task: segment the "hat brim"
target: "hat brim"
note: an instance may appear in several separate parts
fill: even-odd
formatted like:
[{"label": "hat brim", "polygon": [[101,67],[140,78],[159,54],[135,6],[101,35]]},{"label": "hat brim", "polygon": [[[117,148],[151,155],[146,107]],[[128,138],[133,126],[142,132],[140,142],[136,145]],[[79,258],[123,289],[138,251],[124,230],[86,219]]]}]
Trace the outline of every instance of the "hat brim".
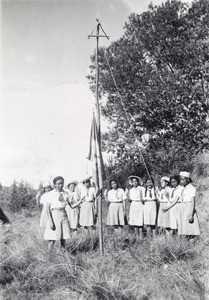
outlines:
[{"label": "hat brim", "polygon": [[141,177],[133,175],[131,175],[127,178],[127,182],[130,180],[134,179],[132,178],[137,178],[139,182],[140,185],[143,185],[143,181]]},{"label": "hat brim", "polygon": [[74,184],[76,187],[78,185],[78,181],[74,180],[75,181],[70,181],[67,185],[68,188],[71,184]]},{"label": "hat brim", "polygon": [[85,179],[80,182],[83,183],[84,183],[91,180],[92,176],[88,177]]}]

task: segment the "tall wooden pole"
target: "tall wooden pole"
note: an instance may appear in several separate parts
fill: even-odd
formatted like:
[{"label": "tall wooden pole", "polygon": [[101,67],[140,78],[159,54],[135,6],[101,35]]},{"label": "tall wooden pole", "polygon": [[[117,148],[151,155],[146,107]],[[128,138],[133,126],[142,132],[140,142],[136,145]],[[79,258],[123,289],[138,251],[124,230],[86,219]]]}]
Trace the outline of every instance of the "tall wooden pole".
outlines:
[{"label": "tall wooden pole", "polygon": [[[99,42],[99,38],[102,37],[106,37],[108,40],[109,38],[104,31],[101,25],[99,20],[97,20],[96,32],[96,36],[94,33],[93,35],[94,29],[92,32],[87,38],[94,37],[96,38],[96,55],[95,59],[96,73],[96,99],[95,103],[96,113],[96,117],[98,129],[98,136],[100,147],[101,145],[101,132],[100,113],[99,94],[99,71],[98,56]],[[104,248],[103,233],[102,214],[102,191],[98,198],[98,215],[99,235],[99,242],[100,254],[104,255]],[[100,35],[100,29],[102,30],[104,35]]]}]

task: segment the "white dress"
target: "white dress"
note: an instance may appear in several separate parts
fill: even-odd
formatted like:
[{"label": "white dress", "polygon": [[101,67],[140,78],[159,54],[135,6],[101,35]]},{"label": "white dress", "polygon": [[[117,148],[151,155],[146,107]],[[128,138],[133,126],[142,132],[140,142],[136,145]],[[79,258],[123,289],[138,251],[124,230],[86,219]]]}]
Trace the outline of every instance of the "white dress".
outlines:
[{"label": "white dress", "polygon": [[95,225],[95,205],[96,191],[94,187],[91,187],[87,188],[84,186],[83,186],[80,192],[81,194],[81,200],[84,196],[85,197],[85,201],[81,203],[80,210],[79,224],[82,226],[91,226]]},{"label": "white dress", "polygon": [[[75,208],[71,208],[68,204],[65,209],[67,213],[68,219],[70,226],[71,229],[77,229],[78,227],[79,210],[78,206]],[[78,195],[76,191],[73,192],[69,190],[67,192],[69,196],[69,201],[71,204],[75,204],[78,200]]]},{"label": "white dress", "polygon": [[46,211],[46,206],[47,194],[49,193],[45,193],[41,196],[40,201],[40,205],[41,203],[43,207],[42,208],[40,219],[40,227],[45,228],[48,221],[48,217]]},{"label": "white dress", "polygon": [[[176,204],[171,208],[169,209],[170,223],[170,228],[173,229],[177,229],[177,217],[178,205]],[[183,187],[179,185],[175,188],[172,188],[171,190],[170,203],[172,203],[176,198],[176,197],[180,198],[183,190]]]},{"label": "white dress", "polygon": [[162,209],[167,207],[168,206],[170,202],[171,188],[167,186],[166,187],[160,190],[157,196],[158,196],[159,206],[157,222],[157,226],[159,227],[166,228],[170,228],[170,214],[169,210],[165,212],[162,211]]},{"label": "white dress", "polygon": [[152,225],[152,226],[156,225],[157,209],[156,201],[157,199],[154,188],[150,188],[152,189],[147,188],[144,193],[144,197],[143,197],[145,201],[144,208],[144,224],[147,225]]},{"label": "white dress", "polygon": [[126,198],[125,192],[120,188],[116,189],[118,190],[111,189],[108,193],[107,198],[110,203],[109,208],[108,206],[107,225],[121,225],[121,226],[125,225],[124,217],[125,213],[125,207],[124,202]]},{"label": "white dress", "polygon": [[70,237],[70,227],[65,208],[68,204],[69,198],[68,194],[64,191],[60,192],[56,190],[51,190],[53,191],[48,192],[46,198],[46,204],[50,204],[50,210],[55,228],[54,230],[51,229],[49,225],[49,219],[46,225],[46,227],[44,235],[44,239],[47,240],[54,240],[69,239]]},{"label": "white dress", "polygon": [[129,225],[134,226],[143,226],[144,222],[144,206],[141,200],[143,200],[144,191],[144,187],[140,186],[136,187],[132,187],[129,192],[129,197],[131,201],[130,209],[129,214]]},{"label": "white dress", "polygon": [[194,196],[195,198],[196,193],[196,189],[192,184],[188,184],[188,185],[184,187],[180,200],[178,204],[178,213],[177,217],[178,229],[178,234],[181,235],[200,235],[200,231],[199,224],[196,211],[195,211],[193,215],[194,219],[194,223],[189,223],[190,212],[191,206],[191,201]]}]

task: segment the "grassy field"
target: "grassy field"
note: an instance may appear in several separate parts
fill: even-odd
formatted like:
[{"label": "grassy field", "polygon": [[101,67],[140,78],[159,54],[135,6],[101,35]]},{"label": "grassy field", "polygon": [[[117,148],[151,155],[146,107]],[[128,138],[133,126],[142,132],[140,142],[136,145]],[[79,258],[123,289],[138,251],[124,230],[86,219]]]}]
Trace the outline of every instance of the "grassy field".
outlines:
[{"label": "grassy field", "polygon": [[0,245],[1,257],[0,271],[1,299],[7,300],[12,299],[18,300],[39,299],[51,300],[80,299],[93,299],[111,300],[116,299],[127,300],[176,299],[201,300],[208,299],[209,293],[207,282],[209,278],[208,264],[209,254],[209,239],[208,226],[209,222],[208,183],[205,179],[201,179],[198,183],[200,191],[197,203],[197,209],[201,227],[201,237],[195,240],[188,241],[177,236],[169,238],[164,236],[158,236],[152,239],[145,238],[138,241],[128,228],[124,229],[121,235],[111,234],[105,232],[104,236],[105,242],[105,255],[100,257],[97,231],[92,237],[84,236],[79,232],[77,236],[68,241],[67,250],[64,254],[57,245],[54,256],[49,259],[46,242],[42,239],[43,233],[39,227],[39,212],[34,212],[28,215],[16,214],[9,216],[12,221],[12,225],[1,229],[1,241]]}]

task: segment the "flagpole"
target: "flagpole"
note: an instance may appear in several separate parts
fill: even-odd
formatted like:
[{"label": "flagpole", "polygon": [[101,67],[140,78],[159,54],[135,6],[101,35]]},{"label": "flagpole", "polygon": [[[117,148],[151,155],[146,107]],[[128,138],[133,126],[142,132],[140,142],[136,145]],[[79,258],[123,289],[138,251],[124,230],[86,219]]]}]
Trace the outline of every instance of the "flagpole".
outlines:
[{"label": "flagpole", "polygon": [[[98,58],[99,42],[99,38],[102,37],[109,39],[109,38],[104,31],[99,20],[97,18],[96,32],[96,36],[94,33],[95,28],[89,36],[88,34],[88,38],[95,37],[96,39],[96,55],[95,59],[96,71],[96,100],[95,98],[96,117],[98,129],[98,137],[100,148],[101,146],[101,131],[100,114],[99,95],[99,69]],[[98,197],[98,215],[99,235],[99,244],[100,254],[104,255],[104,248],[103,233],[102,214],[102,190],[100,194]],[[100,29],[102,30],[103,34],[104,35],[100,35]]]}]

